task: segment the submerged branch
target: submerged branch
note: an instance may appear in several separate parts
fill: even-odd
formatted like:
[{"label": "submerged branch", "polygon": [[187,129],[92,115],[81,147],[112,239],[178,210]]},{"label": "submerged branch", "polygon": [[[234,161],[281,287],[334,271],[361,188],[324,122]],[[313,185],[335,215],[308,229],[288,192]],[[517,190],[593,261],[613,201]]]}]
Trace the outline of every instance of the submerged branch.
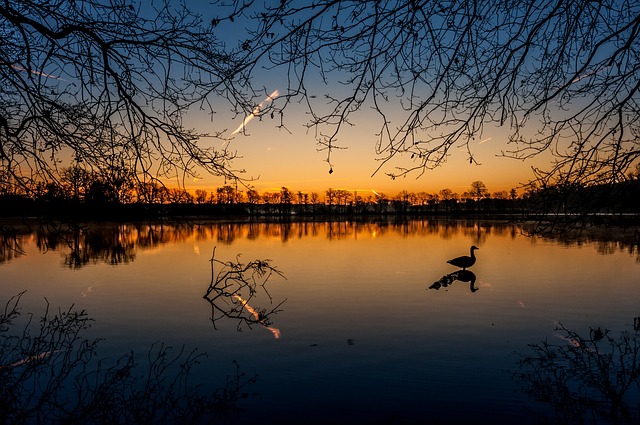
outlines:
[{"label": "submerged branch", "polygon": [[[257,324],[265,327],[273,332],[275,337],[279,338],[279,329],[271,327],[271,316],[279,312],[286,299],[274,306],[273,300],[266,287],[267,282],[275,275],[286,279],[282,273],[270,264],[270,260],[256,260],[246,263],[240,262],[240,255],[236,256],[236,261],[222,261],[215,258],[215,246],[210,260],[211,266],[211,281],[203,297],[211,306],[211,320],[215,327],[216,321],[222,318],[238,320],[237,329],[242,331],[243,325],[250,327]],[[252,301],[258,297],[260,288],[269,299],[270,307],[266,308],[257,308],[251,306]],[[216,274],[215,269],[216,264],[222,268]]]}]

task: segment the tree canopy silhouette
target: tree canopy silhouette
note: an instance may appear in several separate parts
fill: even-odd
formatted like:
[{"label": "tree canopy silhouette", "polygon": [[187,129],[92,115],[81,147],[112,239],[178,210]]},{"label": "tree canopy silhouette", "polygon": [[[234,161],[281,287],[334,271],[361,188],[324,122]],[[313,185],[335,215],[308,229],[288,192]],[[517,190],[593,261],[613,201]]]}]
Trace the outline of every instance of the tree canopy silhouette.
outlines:
[{"label": "tree canopy silhouette", "polygon": [[[243,83],[236,70],[239,64],[226,54],[211,24],[185,8],[155,2],[155,8],[146,8],[127,0],[91,0],[80,2],[65,0],[14,0],[0,2],[0,183],[28,190],[34,181],[59,181],[58,166],[75,163],[90,171],[110,174],[110,170],[127,168],[141,182],[163,177],[187,178],[203,172],[230,178],[236,178],[242,170],[233,170],[231,161],[236,155],[231,150],[203,147],[198,141],[202,135],[186,126],[183,119],[188,109],[202,109],[213,114],[213,101],[225,99],[234,107],[245,103],[242,93]],[[220,132],[211,137],[223,138]]]},{"label": "tree canopy silhouette", "polygon": [[[213,1],[220,13],[213,23],[236,25],[245,17],[249,36],[239,43],[238,50],[245,50],[244,69],[280,68],[287,78],[286,102],[281,103],[282,111],[293,101],[304,103],[310,114],[309,128],[315,129],[320,149],[326,151],[331,172],[331,154],[340,147],[339,135],[343,127],[353,124],[355,114],[371,107],[379,117],[375,147],[380,163],[375,173],[382,171],[393,177],[421,173],[443,164],[453,148],[464,147],[470,163],[475,163],[475,141],[499,127],[508,131],[508,144],[502,155],[524,160],[548,152],[554,156],[548,169],[534,169],[538,185],[593,184],[620,182],[640,155],[638,137],[640,130],[640,4],[621,0],[545,1],[481,0],[425,1],[385,0],[365,2],[357,0],[318,0],[311,2],[280,1],[271,5],[251,0]],[[318,80],[326,84],[324,97],[317,87]]]},{"label": "tree canopy silhouette", "polygon": [[[459,1],[339,0],[260,2],[252,0],[211,0],[206,19],[183,7],[155,1],[145,8],[128,0],[49,1],[19,0],[0,2],[0,183],[26,187],[30,181],[58,179],[58,165],[66,158],[94,171],[128,168],[141,181],[170,176],[192,177],[202,171],[235,179],[241,171],[232,169],[235,152],[227,148],[212,149],[198,142],[201,135],[184,125],[185,112],[202,108],[211,114],[223,99],[235,113],[247,116],[277,115],[283,127],[292,105],[303,104],[310,119],[306,125],[314,132],[332,173],[331,156],[342,146],[342,128],[355,124],[356,113],[372,110],[379,118],[374,141],[379,163],[373,174],[383,172],[392,177],[421,174],[444,163],[454,148],[464,148],[471,164],[476,163],[476,141],[496,131],[508,135],[508,143],[501,155],[525,160],[545,153],[553,156],[548,168],[534,170],[537,187],[604,184],[624,181],[639,159],[640,107],[640,4],[623,0],[538,1],[488,0]],[[274,74],[285,87],[271,93],[261,85]],[[211,136],[224,139],[226,128]],[[257,109],[268,94],[269,104]]]}]

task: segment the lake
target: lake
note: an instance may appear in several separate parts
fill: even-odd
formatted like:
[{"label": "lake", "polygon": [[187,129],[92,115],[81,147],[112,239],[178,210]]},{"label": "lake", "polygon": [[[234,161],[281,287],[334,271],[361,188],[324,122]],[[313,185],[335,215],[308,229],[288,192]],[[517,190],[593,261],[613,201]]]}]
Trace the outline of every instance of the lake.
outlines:
[{"label": "lake", "polygon": [[[25,312],[41,313],[45,306],[85,309],[95,321],[85,336],[105,339],[99,344],[100,356],[109,360],[129,351],[144,354],[158,340],[174,347],[196,348],[209,356],[198,364],[195,380],[216,389],[239,366],[247,376],[256,376],[236,423],[455,423],[466,422],[535,423],[536,413],[549,414],[549,406],[529,398],[513,375],[522,356],[531,355],[530,343],[570,344],[556,328],[560,324],[589,336],[592,328],[610,329],[612,335],[634,331],[634,320],[640,316],[640,256],[633,229],[620,232],[620,238],[605,230],[599,237],[585,237],[575,241],[528,236],[523,225],[486,221],[411,220],[260,223],[100,224],[58,233],[36,227],[17,235],[22,254],[3,248],[0,266],[2,306],[12,296],[26,290],[20,304]],[[278,271],[252,292],[210,292],[209,300],[202,298],[224,264],[211,261],[215,248],[215,260],[245,264],[262,259]],[[445,261],[468,253],[473,244],[478,261],[465,274]]]}]

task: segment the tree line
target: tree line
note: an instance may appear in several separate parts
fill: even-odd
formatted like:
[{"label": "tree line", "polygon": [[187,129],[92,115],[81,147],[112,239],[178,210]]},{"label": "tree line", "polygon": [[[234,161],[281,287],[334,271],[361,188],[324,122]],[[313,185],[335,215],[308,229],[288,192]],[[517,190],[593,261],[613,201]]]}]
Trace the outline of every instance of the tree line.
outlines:
[{"label": "tree line", "polygon": [[[213,118],[223,109],[245,119],[271,117],[275,126],[286,129],[299,124],[314,134],[320,150],[326,152],[327,171],[334,172],[333,156],[352,143],[343,139],[343,129],[357,124],[358,111],[371,110],[377,119],[370,132],[380,171],[392,178],[409,174],[420,175],[445,164],[454,147],[464,149],[469,164],[476,164],[477,140],[487,137],[486,128],[502,127],[510,141],[500,155],[524,160],[548,153],[552,159],[544,168],[536,168],[533,182],[540,188],[622,184],[640,160],[638,70],[640,6],[636,2],[612,1],[539,2],[535,0],[411,1],[364,2],[357,0],[319,0],[309,4],[285,0],[273,5],[245,0],[212,0],[204,12],[182,3],[165,1],[144,5],[128,0],[45,1],[15,0],[0,5],[0,183],[47,191],[35,183],[58,178],[58,166],[69,158],[103,176],[124,165],[135,172],[139,197],[168,196],[149,181],[174,179],[177,185],[201,174],[223,177],[227,181],[242,181],[243,170],[236,169],[234,135],[245,135],[244,124],[234,132],[217,122],[212,133],[202,133],[185,125],[187,115],[196,110]],[[97,183],[88,196],[111,198],[130,194],[123,186],[111,194]],[[265,68],[281,76],[281,81],[264,81]],[[291,109],[300,109],[308,119],[296,124]],[[221,148],[202,142],[203,137],[219,141]],[[267,89],[266,84],[278,84],[279,90]]]},{"label": "tree line", "polygon": [[26,190],[23,185],[0,184],[0,196],[14,196],[37,200],[106,204],[130,204],[134,203],[155,204],[292,204],[305,205],[316,204],[337,205],[349,205],[359,203],[385,203],[395,201],[412,205],[431,205],[441,203],[479,201],[483,199],[514,200],[519,198],[517,190],[491,192],[482,181],[475,181],[471,183],[468,190],[459,193],[447,188],[431,193],[425,191],[411,192],[404,190],[392,195],[371,190],[365,193],[355,190],[337,189],[329,188],[322,192],[307,192],[292,190],[283,185],[279,191],[265,191],[261,193],[254,188],[228,184],[211,190],[199,189],[192,191],[179,187],[167,187],[161,181],[140,182],[133,171],[123,167],[111,167],[108,173],[100,174],[87,170],[80,166],[70,166],[61,170],[60,177],[54,181],[33,183]]},{"label": "tree line", "polygon": [[135,207],[166,207],[165,211],[185,211],[185,207],[199,208],[202,212],[207,205],[211,213],[225,212],[231,214],[270,215],[345,213],[359,214],[372,213],[449,213],[516,212],[546,214],[574,214],[592,215],[596,213],[637,213],[640,209],[640,166],[622,183],[590,186],[563,185],[539,186],[530,183],[519,193],[516,188],[492,192],[482,181],[472,181],[467,190],[459,193],[447,187],[435,192],[403,190],[393,195],[372,191],[357,191],[329,188],[321,192],[305,192],[282,187],[278,190],[260,192],[254,188],[228,184],[211,190],[197,189],[192,192],[180,187],[167,187],[159,181],[137,182],[135,173],[123,167],[113,167],[108,174],[97,174],[76,165],[61,169],[60,178],[48,183],[40,182],[25,190],[21,185],[0,184],[0,204],[5,216],[18,215],[28,210],[35,214],[54,211],[64,213],[80,206],[86,214],[97,213],[107,207],[126,207],[128,211],[135,211]]}]

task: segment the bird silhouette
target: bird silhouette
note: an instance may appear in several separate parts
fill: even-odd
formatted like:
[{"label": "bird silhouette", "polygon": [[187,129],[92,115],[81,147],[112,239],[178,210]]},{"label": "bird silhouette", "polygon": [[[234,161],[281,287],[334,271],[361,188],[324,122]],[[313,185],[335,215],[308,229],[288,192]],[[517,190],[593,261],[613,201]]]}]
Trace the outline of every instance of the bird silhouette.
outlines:
[{"label": "bird silhouette", "polygon": [[480,249],[475,246],[471,246],[470,251],[470,256],[461,256],[448,261],[446,262],[455,266],[463,269],[463,270],[474,265],[476,261],[474,250]]}]

